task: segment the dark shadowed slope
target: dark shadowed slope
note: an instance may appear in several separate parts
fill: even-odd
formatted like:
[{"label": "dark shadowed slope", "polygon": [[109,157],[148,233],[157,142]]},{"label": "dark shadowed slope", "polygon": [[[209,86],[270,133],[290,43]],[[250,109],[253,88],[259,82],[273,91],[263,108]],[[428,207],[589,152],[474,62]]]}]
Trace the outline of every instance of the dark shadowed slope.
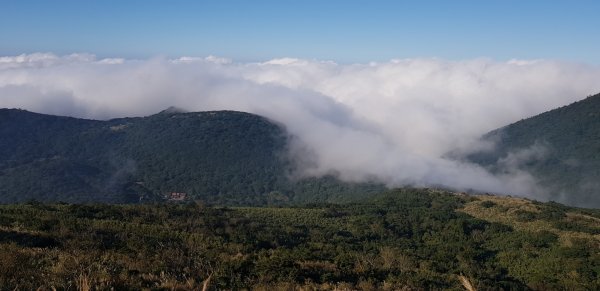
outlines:
[{"label": "dark shadowed slope", "polygon": [[353,197],[380,190],[382,186],[347,184],[330,177],[290,181],[287,177],[293,165],[287,158],[286,151],[288,137],[284,128],[262,117],[246,113],[227,111],[184,113],[174,110],[166,110],[150,117],[116,119],[107,121],[97,121],[47,115],[12,109],[0,109],[0,202],[7,203],[33,199],[46,201],[130,203],[141,201],[161,200],[165,194],[173,192],[186,193],[188,199],[201,199],[208,202],[230,205],[253,205],[295,202],[340,200],[340,197]]},{"label": "dark shadowed slope", "polygon": [[600,93],[575,103],[512,124],[489,133],[483,138],[496,141],[496,147],[494,151],[479,153],[470,156],[471,160],[487,166],[496,171],[503,171],[508,166],[526,170],[533,174],[547,193],[547,199],[558,201],[568,204],[586,207],[600,207]]}]

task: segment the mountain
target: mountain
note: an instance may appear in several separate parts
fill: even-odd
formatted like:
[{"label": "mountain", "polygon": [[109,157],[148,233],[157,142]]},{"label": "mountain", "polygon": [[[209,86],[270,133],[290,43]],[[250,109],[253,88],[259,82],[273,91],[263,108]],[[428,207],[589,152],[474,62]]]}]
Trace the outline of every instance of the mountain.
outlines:
[{"label": "mountain", "polygon": [[523,120],[493,131],[485,135],[482,139],[491,141],[495,143],[495,149],[491,151],[476,153],[469,156],[470,160],[483,165],[496,172],[506,170],[507,166],[515,167],[532,173],[547,195],[547,199],[578,206],[587,207],[600,207],[600,93],[575,103]]},{"label": "mountain", "polygon": [[289,137],[284,127],[260,116],[241,112],[223,111],[186,113],[176,108],[171,108],[147,117],[113,119],[106,121],[80,119],[40,114],[16,109],[0,109],[0,203],[13,203],[34,199],[41,201],[127,203],[162,200],[171,193],[185,193],[185,199],[200,199],[206,202],[227,205],[249,205],[282,204],[293,202],[338,200],[342,197],[354,197],[381,190],[382,185],[342,183],[333,177],[313,178],[296,181],[288,179],[295,164],[285,156]]}]

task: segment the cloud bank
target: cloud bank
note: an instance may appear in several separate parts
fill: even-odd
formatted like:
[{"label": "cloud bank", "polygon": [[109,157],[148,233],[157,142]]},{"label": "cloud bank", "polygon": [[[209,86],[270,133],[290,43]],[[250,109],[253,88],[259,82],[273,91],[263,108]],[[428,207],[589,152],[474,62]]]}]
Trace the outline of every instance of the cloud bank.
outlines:
[{"label": "cloud bank", "polygon": [[237,110],[259,114],[284,124],[290,133],[298,137],[290,152],[301,164],[300,175],[319,175],[335,173],[342,179],[356,181],[375,179],[392,186],[409,185],[421,186],[434,185],[520,195],[538,195],[540,190],[531,176],[521,171],[508,171],[501,176],[495,176],[478,166],[446,158],[448,152],[465,151],[492,146],[477,142],[477,138],[483,133],[518,120],[573,102],[600,91],[600,67],[545,60],[514,60],[503,62],[486,59],[451,61],[436,59],[403,59],[380,63],[354,64],[338,64],[334,62],[286,58],[257,63],[239,63],[228,59],[211,56],[205,58],[185,57],[176,59],[158,58],[140,60],[118,59],[97,59],[94,55],[78,54],[63,56],[39,53],[27,55],[0,57],[0,107],[21,108],[37,112],[100,119],[129,116],[151,115],[172,105],[192,111],[217,110]]}]

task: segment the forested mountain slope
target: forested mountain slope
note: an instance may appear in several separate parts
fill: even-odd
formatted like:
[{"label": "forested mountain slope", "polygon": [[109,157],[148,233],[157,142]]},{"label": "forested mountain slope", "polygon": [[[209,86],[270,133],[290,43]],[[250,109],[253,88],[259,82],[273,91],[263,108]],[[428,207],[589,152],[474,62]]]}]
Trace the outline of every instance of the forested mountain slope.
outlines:
[{"label": "forested mountain slope", "polygon": [[494,142],[496,146],[493,151],[483,152],[471,155],[469,159],[486,166],[497,172],[506,170],[507,163],[532,173],[547,194],[546,198],[568,204],[586,207],[600,207],[600,93],[580,101],[515,123],[489,133],[483,138]]},{"label": "forested mountain slope", "polygon": [[130,203],[160,200],[170,193],[185,193],[187,199],[201,199],[207,202],[228,205],[248,205],[281,204],[289,202],[343,200],[381,190],[382,185],[341,183],[332,177],[316,178],[294,181],[287,178],[294,165],[286,156],[288,136],[283,127],[265,118],[247,113],[227,111],[184,113],[169,109],[148,117],[114,119],[106,121],[88,120],[39,114],[15,109],[0,109],[0,202],[9,203],[34,199],[43,201]]}]

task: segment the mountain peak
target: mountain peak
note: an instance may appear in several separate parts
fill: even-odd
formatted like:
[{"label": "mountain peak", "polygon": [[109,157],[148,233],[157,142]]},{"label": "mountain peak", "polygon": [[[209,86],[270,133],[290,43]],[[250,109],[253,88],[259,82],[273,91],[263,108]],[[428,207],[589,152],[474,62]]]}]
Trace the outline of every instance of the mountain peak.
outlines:
[{"label": "mountain peak", "polygon": [[187,111],[183,109],[173,106],[171,106],[161,111],[157,114],[171,114],[182,113],[186,113]]}]

